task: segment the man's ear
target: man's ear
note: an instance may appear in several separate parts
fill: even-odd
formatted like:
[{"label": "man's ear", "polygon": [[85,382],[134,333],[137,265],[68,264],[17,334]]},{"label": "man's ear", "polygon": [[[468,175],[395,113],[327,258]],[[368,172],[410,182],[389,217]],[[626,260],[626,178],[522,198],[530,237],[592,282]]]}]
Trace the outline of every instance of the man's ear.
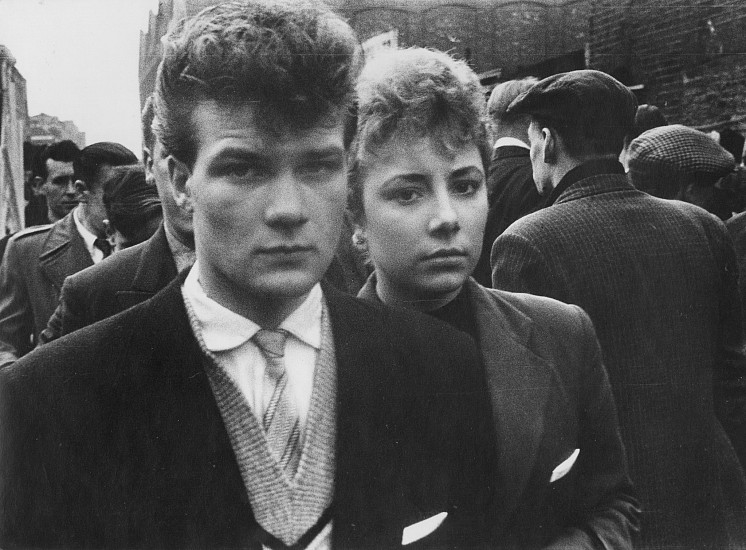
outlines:
[{"label": "man's ear", "polygon": [[41,192],[42,187],[44,184],[44,179],[39,176],[34,176],[31,180],[31,188],[34,194],[37,195],[43,194]]},{"label": "man's ear", "polygon": [[543,162],[547,164],[552,164],[556,162],[558,150],[558,135],[554,129],[544,127],[541,129],[542,137],[542,149],[541,153]]},{"label": "man's ear", "polygon": [[153,175],[153,157],[150,151],[146,146],[142,148],[143,159],[143,163],[145,170],[146,176],[146,180],[149,185],[154,186],[155,184],[155,179]]},{"label": "man's ear", "polygon": [[191,190],[188,184],[191,177],[191,170],[185,163],[177,159],[172,155],[167,158],[169,175],[174,199],[177,205],[187,213],[192,214],[194,209],[191,194]]}]

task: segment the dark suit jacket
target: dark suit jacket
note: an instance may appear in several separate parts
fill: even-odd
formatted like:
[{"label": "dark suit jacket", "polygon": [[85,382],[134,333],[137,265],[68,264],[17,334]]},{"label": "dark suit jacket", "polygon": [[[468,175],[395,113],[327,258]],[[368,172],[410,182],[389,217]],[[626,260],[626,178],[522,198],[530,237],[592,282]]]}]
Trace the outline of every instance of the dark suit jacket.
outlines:
[{"label": "dark suit jacket", "polygon": [[[201,353],[191,331],[180,290],[181,276],[150,300],[113,317],[49,343],[0,373],[0,547],[9,548],[34,546],[112,548],[258,548],[260,536],[224,424],[204,370]],[[423,547],[474,544],[484,529],[479,518],[488,504],[494,455],[489,400],[477,350],[470,338],[433,320],[375,306],[325,288],[337,358],[337,428],[335,498],[333,506],[333,543],[336,548],[382,548],[400,546],[403,527],[445,511],[449,514],[441,526],[420,542]]]},{"label": "dark suit jacket", "polygon": [[738,286],[741,299],[742,316],[746,309],[746,212],[742,212],[732,217],[725,222],[733,242],[735,252],[738,266],[739,274]]},{"label": "dark suit jacket", "polygon": [[145,242],[118,252],[101,262],[66,278],[62,287],[59,303],[47,326],[39,337],[42,344],[116,314],[149,298],[167,285],[177,274],[175,263],[167,239],[164,227],[162,223],[155,234]]},{"label": "dark suit jacket", "polygon": [[[613,398],[591,321],[582,310],[546,298],[487,289],[472,280],[467,281],[468,296],[475,314],[480,349],[491,395],[499,458],[496,480],[498,495],[490,520],[494,530],[495,544],[502,548],[616,548],[632,548],[632,535],[638,528],[638,510],[629,479]],[[553,481],[552,472],[576,450],[580,450],[568,473]],[[375,283],[371,277],[359,296],[375,301]]]},{"label": "dark suit jacket", "polygon": [[65,277],[94,264],[76,225],[72,213],[52,225],[36,227],[20,232],[12,237],[8,243],[3,260],[0,264],[0,367],[12,362],[29,351],[38,339],[39,334],[46,326],[58,303],[60,291]]},{"label": "dark suit jacket", "polygon": [[543,198],[539,194],[533,181],[532,168],[528,149],[516,146],[503,146],[495,149],[492,157],[487,184],[489,191],[489,208],[485,231],[481,256],[472,276],[482,285],[488,287],[492,285],[491,277],[490,256],[493,242],[505,229],[518,219],[542,207]]},{"label": "dark suit jacket", "polygon": [[629,458],[631,475],[641,495],[643,547],[726,547],[729,541],[746,546],[746,482],[734,444],[744,460],[746,447],[746,367],[740,351],[741,325],[733,249],[723,224],[708,212],[689,204],[655,198],[633,188],[623,175],[598,174],[575,182],[561,193],[555,204],[519,220],[496,240],[492,254],[494,286],[547,296],[582,307],[594,322],[618,407],[621,430]]}]

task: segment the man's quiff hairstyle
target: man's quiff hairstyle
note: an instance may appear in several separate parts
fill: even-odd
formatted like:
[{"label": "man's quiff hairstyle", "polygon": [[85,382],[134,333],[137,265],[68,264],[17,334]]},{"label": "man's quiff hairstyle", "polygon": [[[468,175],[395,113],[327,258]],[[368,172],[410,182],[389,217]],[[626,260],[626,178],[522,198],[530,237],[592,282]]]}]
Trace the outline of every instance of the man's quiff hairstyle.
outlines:
[{"label": "man's quiff hairstyle", "polygon": [[363,212],[362,202],[365,156],[365,152],[374,152],[394,136],[433,137],[446,149],[453,150],[473,143],[478,146],[485,170],[489,163],[490,150],[485,125],[485,97],[478,77],[467,64],[439,51],[421,48],[383,50],[365,65],[358,80],[358,132],[351,149],[351,155],[348,204],[354,219],[359,219]]},{"label": "man's quiff hairstyle", "polygon": [[[288,124],[292,128],[305,128],[318,124],[345,108],[351,112],[354,101],[354,82],[360,63],[360,48],[354,33],[348,24],[319,2],[300,0],[277,1],[265,0],[235,0],[207,8],[193,17],[182,20],[168,34],[164,43],[164,55],[158,70],[155,92],[156,119],[154,129],[159,140],[173,156],[191,165],[196,155],[191,115],[198,102],[208,100],[241,104],[251,101],[262,106],[256,113],[265,117],[257,122],[272,130],[279,124]],[[353,125],[346,137],[350,140],[355,129]]]}]

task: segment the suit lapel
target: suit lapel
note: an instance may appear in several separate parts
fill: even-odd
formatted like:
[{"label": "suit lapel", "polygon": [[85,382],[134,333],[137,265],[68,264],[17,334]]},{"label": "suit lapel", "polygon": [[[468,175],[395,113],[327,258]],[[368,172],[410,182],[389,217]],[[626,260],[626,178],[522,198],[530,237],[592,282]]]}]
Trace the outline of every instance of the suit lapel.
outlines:
[{"label": "suit lapel", "polygon": [[479,331],[480,347],[485,365],[487,381],[492,399],[494,420],[497,437],[499,485],[499,519],[507,521],[521,497],[537,459],[537,454],[545,432],[545,411],[552,386],[551,366],[528,348],[532,329],[532,322],[529,318],[493,293],[477,285],[472,279],[468,280]]},{"label": "suit lapel", "polygon": [[151,297],[178,275],[165,232],[163,223],[158,230],[144,245],[139,256],[139,262],[130,289],[118,291],[116,297],[119,304],[123,310],[133,306]]},{"label": "suit lapel", "polygon": [[244,546],[249,543],[259,549],[257,541],[261,539],[228,435],[202,363],[202,354],[192,332],[181,294],[182,276],[170,283],[149,305],[149,314],[143,327],[139,328],[134,345],[152,351],[156,372],[151,374],[156,378],[162,396],[157,419],[151,419],[150,424],[160,427],[162,454],[169,456],[175,480],[184,484],[196,484],[193,505],[202,508],[209,517],[204,528],[212,532],[218,541],[228,533],[236,533],[232,543]]},{"label": "suit lapel", "polygon": [[86,248],[84,240],[78,231],[73,218],[73,211],[53,226],[43,245],[39,258],[40,268],[59,292],[66,277],[92,265],[92,260]]},{"label": "suit lapel", "polygon": [[335,547],[362,546],[388,541],[392,547],[401,543],[401,518],[405,516],[406,502],[392,496],[402,496],[397,464],[398,444],[389,437],[381,437],[383,427],[390,424],[390,415],[402,410],[400,384],[396,382],[401,370],[392,346],[387,340],[383,314],[376,307],[340,293],[325,285],[324,292],[329,309],[336,350],[337,369],[337,445],[335,491],[335,521],[333,535]]}]

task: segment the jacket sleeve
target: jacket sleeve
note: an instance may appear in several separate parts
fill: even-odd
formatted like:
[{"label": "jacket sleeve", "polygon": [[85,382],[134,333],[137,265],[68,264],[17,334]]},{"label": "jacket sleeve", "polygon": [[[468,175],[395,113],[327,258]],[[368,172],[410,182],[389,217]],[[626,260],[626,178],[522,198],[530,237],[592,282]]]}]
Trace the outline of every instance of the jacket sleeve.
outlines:
[{"label": "jacket sleeve", "polygon": [[492,288],[515,292],[521,292],[550,297],[564,302],[568,301],[567,291],[562,281],[561,268],[552,269],[542,252],[528,239],[519,234],[508,231],[498,237],[493,244],[491,255],[492,277]]},{"label": "jacket sleeve", "polygon": [[23,270],[23,259],[16,239],[10,239],[4,257],[0,264],[0,369],[15,361],[30,350],[33,331],[33,317]]},{"label": "jacket sleeve", "polygon": [[577,464],[579,475],[574,504],[570,513],[567,530],[548,546],[555,549],[566,548],[621,549],[633,547],[633,537],[639,530],[639,519],[640,509],[628,472],[625,451],[621,438],[615,403],[605,367],[602,362],[601,351],[590,319],[578,306],[573,306],[578,314],[582,328],[582,350],[580,372],[578,376],[579,388],[579,446],[581,450]]},{"label": "jacket sleeve", "polygon": [[57,307],[44,330],[40,335],[40,344],[44,344],[52,341],[64,335],[68,334],[86,326],[91,323],[86,321],[87,302],[85,296],[74,283],[72,277],[67,277],[63,285],[60,295],[60,299]]}]

